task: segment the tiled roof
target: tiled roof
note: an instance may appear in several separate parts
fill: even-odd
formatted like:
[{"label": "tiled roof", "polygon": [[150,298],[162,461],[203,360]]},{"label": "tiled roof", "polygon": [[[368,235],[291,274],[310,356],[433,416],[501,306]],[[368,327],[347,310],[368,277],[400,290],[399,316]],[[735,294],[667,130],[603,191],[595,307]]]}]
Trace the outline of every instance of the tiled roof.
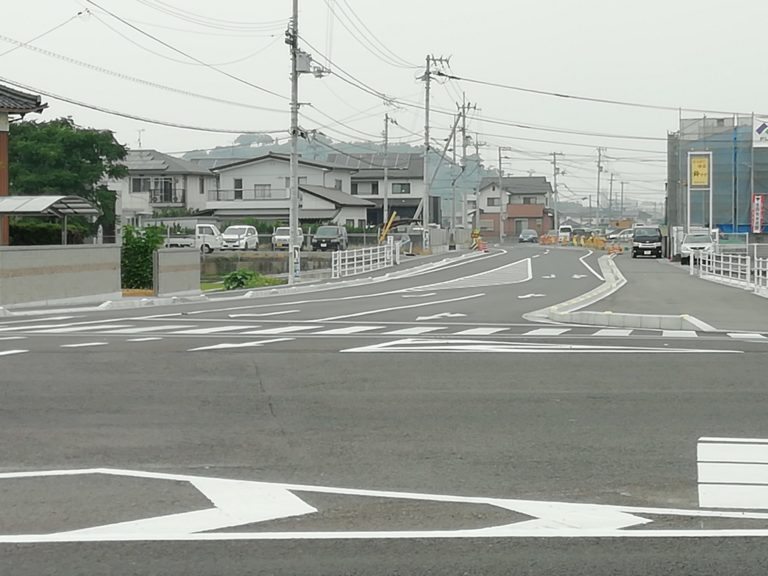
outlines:
[{"label": "tiled roof", "polygon": [[164,173],[169,174],[212,175],[210,171],[199,166],[189,161],[173,157],[158,151],[149,149],[142,150],[129,150],[124,162],[130,172]]},{"label": "tiled roof", "polygon": [[373,203],[363,198],[358,197],[336,189],[321,186],[307,185],[303,184],[299,186],[300,190],[304,191],[333,203],[337,206],[341,206],[374,207]]},{"label": "tiled roof", "polygon": [[[214,171],[220,171],[229,169],[229,168],[267,160],[276,160],[290,162],[290,156],[285,154],[281,154],[270,152],[269,153],[260,155],[256,157],[238,160],[222,165],[217,166]],[[332,169],[344,171],[354,172],[354,169],[325,162],[313,160],[307,160],[300,157],[298,161],[300,165],[312,166],[327,169]]]},{"label": "tiled roof", "polygon": [[[547,194],[552,192],[551,185],[545,177],[502,177],[502,186],[504,190],[512,194]],[[482,191],[493,185],[498,185],[498,177],[484,177],[481,182],[479,190]]]},{"label": "tiled roof", "polygon": [[0,84],[0,112],[16,114],[23,114],[31,112],[37,112],[47,107],[47,104],[42,103],[40,96],[24,93]]},{"label": "tiled roof", "polygon": [[334,153],[328,155],[328,162],[337,165],[356,169],[357,173],[352,176],[353,180],[363,181],[368,180],[379,180],[383,178],[384,166],[388,167],[388,177],[394,179],[423,179],[423,155],[419,153],[404,153],[348,154]]}]

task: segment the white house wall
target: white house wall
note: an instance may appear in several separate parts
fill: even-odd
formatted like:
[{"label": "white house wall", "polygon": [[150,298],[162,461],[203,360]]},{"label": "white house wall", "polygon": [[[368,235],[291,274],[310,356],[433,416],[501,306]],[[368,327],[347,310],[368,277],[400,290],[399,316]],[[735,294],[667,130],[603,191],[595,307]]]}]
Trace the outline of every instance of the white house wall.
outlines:
[{"label": "white house wall", "polygon": [[361,222],[359,221],[367,222],[367,207],[343,207],[333,222],[339,225],[345,225],[348,220],[353,220],[356,227]]},{"label": "white house wall", "polygon": [[[207,206],[207,191],[216,189],[216,179],[213,175],[209,176],[187,175],[186,207],[191,210],[204,210]],[[202,190],[201,187],[201,178],[202,180]]]},{"label": "white house wall", "polygon": [[335,204],[327,200],[306,192],[301,192],[301,208],[308,210],[335,210]]},{"label": "white house wall", "polygon": [[[243,189],[252,191],[255,185],[269,185],[272,192],[282,191],[287,196],[288,192],[286,187],[285,180],[289,175],[289,162],[272,159],[263,161],[240,165],[218,170],[219,175],[219,190],[234,190],[235,179],[242,179]],[[306,184],[334,188],[335,180],[339,178],[342,182],[342,191],[349,193],[351,189],[351,177],[349,172],[325,169],[299,163],[298,178],[306,178]]]}]

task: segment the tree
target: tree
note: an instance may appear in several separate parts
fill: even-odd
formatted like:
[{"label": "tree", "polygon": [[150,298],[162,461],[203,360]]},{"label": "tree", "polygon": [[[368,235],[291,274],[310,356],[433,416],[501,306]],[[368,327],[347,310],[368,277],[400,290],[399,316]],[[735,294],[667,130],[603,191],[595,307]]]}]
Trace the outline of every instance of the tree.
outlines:
[{"label": "tree", "polygon": [[117,142],[110,131],[78,127],[69,117],[45,122],[26,121],[12,123],[10,127],[9,156],[10,190],[17,195],[76,195],[87,199],[99,207],[102,213],[93,226],[103,225],[105,234],[113,234],[115,222],[115,195],[105,185],[105,178],[119,178],[127,175],[127,169],[121,162],[127,154],[126,148]]}]

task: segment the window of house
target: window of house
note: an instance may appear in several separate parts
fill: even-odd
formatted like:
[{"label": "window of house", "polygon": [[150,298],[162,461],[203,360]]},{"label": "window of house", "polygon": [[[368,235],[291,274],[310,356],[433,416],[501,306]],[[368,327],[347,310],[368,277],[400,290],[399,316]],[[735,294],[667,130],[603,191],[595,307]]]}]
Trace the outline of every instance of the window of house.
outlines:
[{"label": "window of house", "polygon": [[391,188],[393,195],[398,194],[410,194],[410,183],[393,183]]},{"label": "window of house", "polygon": [[346,227],[350,228],[354,228],[354,219],[346,219],[345,223]]},{"label": "window of house", "polygon": [[341,191],[342,189],[343,184],[343,180],[341,179],[335,179],[334,182],[334,188],[337,190]]},{"label": "window of house", "polygon": [[242,200],[243,196],[243,178],[236,178],[233,180],[234,196],[234,200]]},{"label": "window of house", "polygon": [[131,192],[134,193],[149,192],[151,189],[151,178],[147,177],[133,177],[131,180]]},{"label": "window of house", "polygon": [[529,205],[534,204],[538,204],[537,198],[535,197],[523,197],[523,204],[527,204]]},{"label": "window of house", "polygon": [[254,184],[254,197],[258,199],[262,198],[267,198],[271,197],[271,184]]},{"label": "window of house", "polygon": [[352,182],[351,185],[351,195],[358,195],[358,183],[356,182]]},{"label": "window of house", "polygon": [[487,200],[487,206],[491,207],[496,206],[500,206],[500,198],[496,197],[489,197]]},{"label": "window of house", "polygon": [[371,195],[378,195],[379,193],[379,181],[375,181],[371,183]]},{"label": "window of house", "polygon": [[199,193],[201,194],[205,194],[205,177],[200,176],[199,181]]},{"label": "window of house", "polygon": [[[299,176],[298,179],[298,185],[303,185],[307,184],[307,177],[305,176]],[[290,177],[285,177],[284,182],[285,180],[285,188],[288,189],[290,188]]]},{"label": "window of house", "polygon": [[365,228],[367,224],[367,221],[364,219],[359,219],[358,222],[358,228]]},{"label": "window of house", "polygon": [[493,230],[494,228],[494,221],[490,220],[480,220],[480,229],[483,230]]}]

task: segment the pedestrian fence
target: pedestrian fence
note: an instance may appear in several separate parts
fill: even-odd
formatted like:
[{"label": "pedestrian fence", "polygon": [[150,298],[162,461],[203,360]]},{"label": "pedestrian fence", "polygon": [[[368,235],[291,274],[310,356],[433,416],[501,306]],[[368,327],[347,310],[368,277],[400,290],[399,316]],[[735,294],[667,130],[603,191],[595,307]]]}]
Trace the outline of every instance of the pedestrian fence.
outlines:
[{"label": "pedestrian fence", "polygon": [[389,242],[385,244],[368,248],[332,252],[332,278],[340,278],[374,271],[390,267],[399,264],[401,245],[405,243],[401,241],[395,242],[391,237]]},{"label": "pedestrian fence", "polygon": [[693,255],[690,260],[690,274],[697,274],[701,278],[718,281],[747,289],[763,295],[768,295],[768,258],[760,258],[745,254],[725,254],[713,252],[702,252],[701,254]]}]

